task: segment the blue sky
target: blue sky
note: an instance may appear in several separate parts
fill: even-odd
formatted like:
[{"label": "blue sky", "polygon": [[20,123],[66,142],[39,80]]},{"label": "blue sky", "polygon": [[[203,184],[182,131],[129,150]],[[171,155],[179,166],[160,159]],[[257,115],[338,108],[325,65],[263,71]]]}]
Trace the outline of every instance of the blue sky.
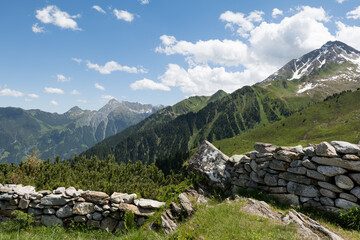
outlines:
[{"label": "blue sky", "polygon": [[3,0],[0,15],[1,40],[0,49],[0,107],[11,106],[62,113],[76,105],[84,109],[99,109],[111,98],[135,102],[171,105],[191,95],[209,95],[220,89],[231,92],[245,85],[250,85],[262,80],[289,61],[319,47],[330,40],[340,40],[360,50],[360,2],[353,0],[294,1],[266,0],[240,1],[236,0],[123,0],[119,1],[101,0],[74,1],[68,0]]}]

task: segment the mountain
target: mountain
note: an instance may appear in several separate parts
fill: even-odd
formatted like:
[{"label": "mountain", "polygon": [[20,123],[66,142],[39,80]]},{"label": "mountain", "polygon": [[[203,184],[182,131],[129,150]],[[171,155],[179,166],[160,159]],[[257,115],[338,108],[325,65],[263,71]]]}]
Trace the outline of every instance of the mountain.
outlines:
[{"label": "mountain", "polygon": [[[246,86],[232,93],[210,102],[201,101],[196,110],[177,115],[165,108],[147,119],[103,141],[82,154],[89,156],[96,155],[103,159],[109,154],[114,155],[118,162],[136,161],[140,160],[144,162],[155,162],[162,170],[179,169],[183,153],[195,147],[204,140],[214,141],[233,137],[270,124],[286,118],[298,111],[323,100],[327,96],[346,90],[354,90],[360,86],[359,77],[360,52],[340,42],[327,42],[324,46],[290,62],[263,81],[253,86]],[[187,104],[179,103],[181,107]]]},{"label": "mountain", "polygon": [[303,107],[314,101],[320,101],[326,97],[335,93],[350,89],[355,90],[359,87],[360,79],[360,51],[357,50],[339,41],[330,41],[321,47],[297,59],[292,60],[273,74],[258,84],[273,91],[276,94],[290,102],[295,101],[294,104]]},{"label": "mountain", "polygon": [[213,144],[227,155],[242,154],[253,150],[254,142],[269,142],[281,146],[292,146],[301,145],[305,146],[309,143],[319,143],[325,140],[329,142],[334,140],[345,141],[354,143],[358,143],[360,139],[360,89],[353,91],[347,91],[327,97],[325,100],[315,104],[296,113],[287,118],[271,124],[257,128],[235,137],[214,142]]},{"label": "mountain", "polygon": [[44,112],[40,110],[25,110],[18,108],[6,107],[8,108],[0,108],[0,162],[13,163],[18,163],[26,157],[34,148],[38,149],[41,154],[43,159],[49,158],[53,159],[55,155],[60,155],[63,160],[71,157],[76,153],[80,153],[104,139],[119,132],[128,127],[139,122],[164,107],[162,106],[153,106],[149,104],[145,104],[126,102],[122,102],[112,99],[103,107],[97,111],[83,110],[78,107],[74,107],[65,113],[61,114]]}]

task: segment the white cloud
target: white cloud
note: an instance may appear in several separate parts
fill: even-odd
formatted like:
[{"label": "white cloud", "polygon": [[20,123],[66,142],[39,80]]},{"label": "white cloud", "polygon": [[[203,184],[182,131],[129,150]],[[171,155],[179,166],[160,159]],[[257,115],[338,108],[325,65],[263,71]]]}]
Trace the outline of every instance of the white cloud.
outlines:
[{"label": "white cloud", "polygon": [[255,84],[257,78],[256,74],[260,73],[255,71],[246,70],[242,72],[227,72],[224,67],[211,68],[210,66],[197,66],[186,70],[178,65],[176,64],[169,64],[167,69],[165,73],[161,77],[160,75],[161,84],[171,87],[179,87],[182,92],[191,94],[202,95],[210,95],[214,93],[219,89],[223,89],[224,91],[231,92],[245,85]]},{"label": "white cloud", "polygon": [[45,87],[44,89],[46,93],[57,94],[63,94],[65,93],[62,89],[49,87]]},{"label": "white cloud", "polygon": [[16,97],[20,97],[24,95],[22,92],[7,88],[3,88],[5,89],[1,89],[0,92],[0,96],[5,96]]},{"label": "white cloud", "polygon": [[346,0],[336,0],[337,2],[341,4],[342,3]]},{"label": "white cloud", "polygon": [[39,95],[35,94],[28,94],[28,97],[33,98],[39,98]]},{"label": "white cloud", "polygon": [[106,14],[106,11],[101,8],[100,6],[96,5],[95,4],[92,8],[101,13]]},{"label": "white cloud", "polygon": [[95,88],[96,88],[100,90],[105,91],[105,88],[99,84],[97,83],[94,84]]},{"label": "white cloud", "polygon": [[139,0],[142,5],[144,5],[149,4],[150,0]]},{"label": "white cloud", "polygon": [[58,7],[54,5],[51,5],[39,10],[36,11],[36,18],[42,22],[43,23],[48,24],[52,24],[61,28],[68,29],[77,30],[81,30],[78,26],[76,21],[73,20],[80,17],[80,15],[70,16],[67,12],[61,11]]},{"label": "white cloud", "polygon": [[188,64],[205,63],[210,63],[229,66],[237,66],[244,63],[248,61],[248,46],[242,42],[238,40],[217,40],[199,41],[195,43],[184,41],[177,41],[175,37],[171,36],[164,35],[159,38],[162,40],[162,46],[158,46],[155,51],[160,53],[164,53],[167,55],[179,54],[187,57]]},{"label": "white cloud", "polygon": [[[240,13],[227,12],[219,18],[233,25],[231,27],[242,26],[247,23],[254,25],[249,27],[247,43],[239,40],[220,40],[214,39],[205,41],[191,42],[177,40],[174,36],[164,35],[160,37],[162,44],[155,49],[156,52],[163,53],[170,55],[178,54],[183,56],[189,65],[187,69],[175,64],[170,64],[165,72],[159,79],[161,84],[170,87],[179,87],[182,92],[192,94],[206,95],[211,94],[220,89],[230,92],[245,85],[250,85],[263,80],[292,59],[300,57],[308,52],[320,47],[328,41],[336,39],[324,24],[332,19],[323,8],[315,8],[304,6],[296,9],[292,16],[285,17],[278,23],[269,23],[261,19],[263,14],[256,12],[247,16]],[[345,29],[350,31],[349,26],[344,26],[342,32],[338,25],[339,31],[338,35],[345,35]],[[234,66],[239,67],[238,71],[228,71],[224,67]],[[354,40],[359,39],[360,35],[355,35]],[[261,21],[255,26],[255,21]]]},{"label": "white cloud", "polygon": [[352,11],[348,12],[346,15],[347,18],[350,19],[359,19],[360,17],[360,6],[357,7],[357,8]]},{"label": "white cloud", "polygon": [[110,74],[115,71],[121,71],[131,73],[147,73],[147,70],[144,69],[140,67],[140,68],[133,67],[123,66],[114,61],[110,61],[108,62],[103,66],[99,66],[98,64],[94,64],[89,61],[87,62],[87,66],[89,69],[93,69],[101,73],[102,74]]},{"label": "white cloud", "polygon": [[161,83],[157,83],[152,80],[144,78],[143,80],[139,80],[131,84],[130,87],[134,90],[145,90],[143,89],[155,90],[170,91],[170,88],[167,86]]},{"label": "white cloud", "polygon": [[101,99],[107,100],[116,99],[116,98],[110,95],[103,95],[102,94]]},{"label": "white cloud", "polygon": [[249,32],[253,29],[255,28],[254,23],[263,21],[262,15],[265,13],[261,11],[254,11],[250,13],[246,18],[244,13],[239,12],[235,13],[231,11],[226,11],[220,15],[220,20],[227,22],[226,27],[226,28],[230,28],[233,31],[235,31],[235,25],[238,29],[236,30],[239,35],[246,38],[249,36]]},{"label": "white cloud", "polygon": [[71,93],[73,95],[80,95],[80,92],[77,90],[72,90]]},{"label": "white cloud", "polygon": [[56,106],[57,104],[58,106],[58,102],[54,100],[51,100],[50,102],[51,104]]},{"label": "white cloud", "polygon": [[272,16],[273,18],[277,18],[278,16],[283,15],[283,11],[277,8],[274,8],[272,12]]},{"label": "white cloud", "polygon": [[134,14],[133,14],[129,12],[124,10],[119,10],[115,9],[113,10],[114,14],[118,20],[123,20],[127,22],[132,22],[134,19]]},{"label": "white cloud", "polygon": [[33,23],[32,30],[34,33],[41,33],[45,32],[44,29],[44,27],[38,26],[38,23],[35,23],[34,25]]},{"label": "white cloud", "polygon": [[77,58],[73,58],[71,59],[79,64],[84,60]]},{"label": "white cloud", "polygon": [[337,27],[336,36],[337,39],[346,43],[352,47],[357,48],[355,49],[360,49],[360,40],[359,42],[360,36],[360,27],[358,26],[349,26],[344,24],[344,23],[337,21],[336,23]]},{"label": "white cloud", "polygon": [[57,81],[60,82],[66,82],[71,81],[71,77],[65,77],[65,76],[61,74],[57,74]]},{"label": "white cloud", "polygon": [[85,103],[83,104],[87,103],[87,100],[85,99],[77,99],[77,102],[81,103]]}]

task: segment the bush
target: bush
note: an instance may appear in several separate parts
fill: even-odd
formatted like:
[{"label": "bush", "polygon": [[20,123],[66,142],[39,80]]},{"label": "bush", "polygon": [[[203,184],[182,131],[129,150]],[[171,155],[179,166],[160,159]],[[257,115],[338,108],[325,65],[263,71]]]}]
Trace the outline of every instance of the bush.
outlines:
[{"label": "bush", "polygon": [[5,231],[10,232],[24,230],[28,230],[32,225],[35,221],[34,216],[23,212],[18,210],[14,210],[11,214],[13,218],[6,221],[1,224],[1,228]]},{"label": "bush", "polygon": [[339,218],[340,224],[343,228],[347,228],[359,231],[360,229],[360,207],[355,206],[351,208],[348,208],[350,209],[340,211]]},{"label": "bush", "polygon": [[125,213],[124,220],[125,230],[128,232],[134,229],[135,227],[134,219],[135,217],[134,213],[132,211],[128,211]]}]

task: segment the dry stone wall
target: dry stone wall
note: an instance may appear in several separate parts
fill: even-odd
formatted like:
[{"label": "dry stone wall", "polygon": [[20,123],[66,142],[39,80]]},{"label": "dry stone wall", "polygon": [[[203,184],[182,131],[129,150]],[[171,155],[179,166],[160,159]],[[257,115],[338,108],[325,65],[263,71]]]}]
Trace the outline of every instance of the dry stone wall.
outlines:
[{"label": "dry stone wall", "polygon": [[205,177],[211,186],[219,187],[225,190],[230,188],[234,194],[241,188],[262,190],[283,202],[287,202],[294,205],[300,205],[319,208],[328,211],[336,211],[340,209],[346,209],[360,204],[360,145],[339,141],[334,141],[330,143],[324,142],[317,144],[311,144],[304,148],[300,146],[292,147],[280,147],[265,143],[255,143],[255,150],[244,155],[235,155],[229,158],[207,141],[203,143],[189,161],[188,166],[188,171]]},{"label": "dry stone wall", "polygon": [[148,199],[138,199],[136,194],[118,193],[113,193],[110,197],[108,194],[101,192],[77,190],[73,187],[66,188],[60,187],[53,191],[46,190],[42,191],[36,191],[34,187],[11,184],[0,185],[0,218],[8,218],[14,210],[20,210],[35,215],[38,224],[42,224],[46,226],[52,226],[58,224],[62,226],[66,226],[72,222],[81,223],[97,228],[112,232],[119,228],[124,230],[124,218],[125,212],[130,211],[134,213],[135,217],[135,221],[138,226],[142,225],[148,217],[154,214],[156,210],[165,205],[166,203]]}]

